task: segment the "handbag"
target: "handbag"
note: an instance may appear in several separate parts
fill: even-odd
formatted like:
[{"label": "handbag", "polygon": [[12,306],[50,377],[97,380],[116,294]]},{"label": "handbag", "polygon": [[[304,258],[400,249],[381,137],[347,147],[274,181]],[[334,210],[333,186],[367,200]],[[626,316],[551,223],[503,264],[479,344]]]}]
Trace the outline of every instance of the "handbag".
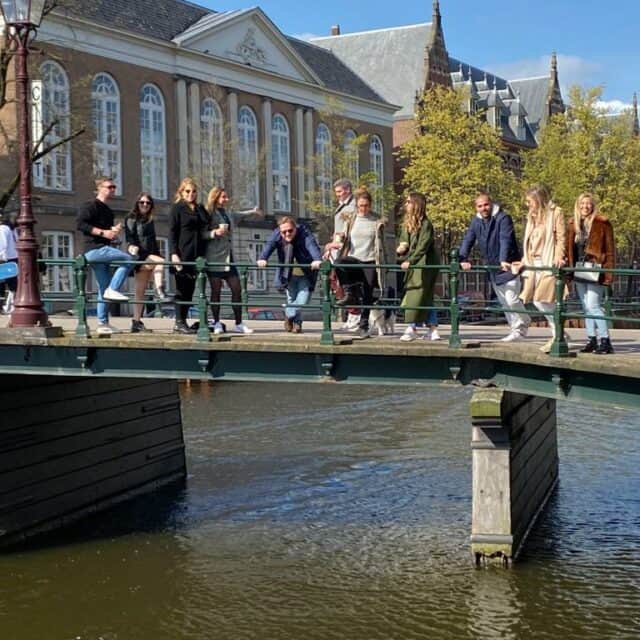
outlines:
[{"label": "handbag", "polygon": [[[588,282],[598,283],[600,276],[600,272],[596,271],[579,271],[574,274],[576,279]],[[576,268],[595,269],[599,269],[603,266],[598,263],[586,261],[577,261],[575,265]]]}]

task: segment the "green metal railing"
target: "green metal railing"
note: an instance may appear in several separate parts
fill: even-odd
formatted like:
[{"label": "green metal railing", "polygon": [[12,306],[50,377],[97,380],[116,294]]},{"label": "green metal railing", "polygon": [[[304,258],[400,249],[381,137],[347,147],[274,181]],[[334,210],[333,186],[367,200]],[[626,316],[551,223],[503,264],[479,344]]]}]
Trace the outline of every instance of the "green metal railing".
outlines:
[{"label": "green metal railing", "polygon": [[[636,269],[609,269],[544,267],[525,267],[529,271],[550,271],[555,279],[555,304],[553,316],[555,338],[549,355],[562,358],[568,354],[568,346],[565,339],[564,326],[567,319],[603,318],[610,323],[621,320],[633,324],[640,324],[640,318],[630,315],[637,312],[640,317],[640,303],[614,303],[607,286],[604,304],[605,316],[586,315],[565,297],[567,282],[572,274],[587,271],[602,273],[612,273],[624,276],[639,276]],[[449,297],[442,300],[443,306],[402,306],[403,310],[415,310],[448,312],[450,323],[449,347],[461,348],[460,323],[466,312],[473,311],[489,315],[502,315],[506,309],[496,305],[479,306],[475,304],[466,304],[460,300],[459,291],[461,272],[457,250],[452,250],[449,264],[416,266],[409,269],[435,270],[442,274]],[[250,292],[248,286],[249,272],[260,268],[254,263],[233,263],[239,273],[242,294],[241,301],[235,303],[228,300],[213,302],[207,299],[206,291],[208,270],[223,270],[231,265],[227,263],[207,263],[204,258],[199,258],[194,262],[183,264],[195,267],[197,281],[193,301],[174,301],[175,305],[186,305],[196,307],[199,327],[194,340],[205,342],[212,340],[208,325],[208,307],[226,305],[242,307],[242,315],[246,320],[250,301]],[[90,337],[90,332],[87,320],[88,304],[95,304],[96,295],[88,296],[86,291],[88,263],[83,255],[73,260],[41,260],[49,268],[56,266],[69,269],[73,274],[73,291],[74,307],[77,318],[75,334],[80,337]],[[334,265],[324,260],[319,270],[320,302],[304,305],[306,309],[320,311],[322,319],[321,344],[326,345],[334,344],[332,319],[337,308],[330,286],[330,274]],[[273,303],[261,301],[260,306],[266,308],[283,308],[282,298],[275,298]],[[477,266],[464,273],[497,271],[501,268],[493,266]],[[397,305],[376,304],[365,306],[358,304],[358,308],[397,309]],[[397,264],[378,265],[389,273],[402,272]],[[340,269],[363,269],[359,264],[341,264]],[[291,265],[270,263],[264,268],[268,270]],[[526,309],[525,314],[539,316],[540,310]],[[149,303],[149,299],[137,300],[129,298],[129,303]],[[43,294],[43,301],[61,299]],[[170,267],[172,263],[168,262],[158,263]],[[623,311],[626,315],[620,315],[615,311]],[[146,263],[133,261],[133,265]],[[295,265],[301,267],[310,267],[310,265]]]}]

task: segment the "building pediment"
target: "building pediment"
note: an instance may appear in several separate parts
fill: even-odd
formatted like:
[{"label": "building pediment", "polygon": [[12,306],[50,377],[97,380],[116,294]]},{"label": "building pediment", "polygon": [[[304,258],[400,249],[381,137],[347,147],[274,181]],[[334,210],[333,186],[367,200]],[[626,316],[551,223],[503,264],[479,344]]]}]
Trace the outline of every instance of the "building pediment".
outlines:
[{"label": "building pediment", "polygon": [[193,50],[298,80],[322,84],[317,76],[292,47],[287,39],[263,12],[258,8],[251,9],[208,14],[186,30],[173,38],[173,42],[183,48]]}]

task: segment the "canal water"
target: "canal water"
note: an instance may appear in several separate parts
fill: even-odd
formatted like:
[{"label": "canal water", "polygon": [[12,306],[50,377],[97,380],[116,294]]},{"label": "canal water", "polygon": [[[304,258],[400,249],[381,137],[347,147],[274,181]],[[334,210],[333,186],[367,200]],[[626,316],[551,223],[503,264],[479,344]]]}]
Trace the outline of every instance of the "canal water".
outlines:
[{"label": "canal water", "polygon": [[120,506],[35,545],[0,556],[0,640],[298,640],[525,639],[637,639],[640,635],[640,428],[638,414],[624,409],[559,404],[560,484],[519,563],[511,570],[473,568],[469,550],[471,461],[468,410],[469,390],[445,387],[421,388],[366,386],[222,383],[198,384],[183,388],[183,414],[189,471],[188,483]]}]

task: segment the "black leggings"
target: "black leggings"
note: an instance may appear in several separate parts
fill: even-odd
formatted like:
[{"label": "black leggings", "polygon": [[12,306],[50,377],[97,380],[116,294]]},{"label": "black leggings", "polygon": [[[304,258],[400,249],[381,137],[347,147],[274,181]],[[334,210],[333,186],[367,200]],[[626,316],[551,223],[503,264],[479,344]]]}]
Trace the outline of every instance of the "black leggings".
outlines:
[{"label": "black leggings", "polygon": [[176,304],[180,302],[192,302],[196,283],[196,271],[191,267],[184,266],[180,271],[175,272],[176,293],[174,299],[175,303],[175,312],[176,322],[186,322],[188,316],[189,304]]},{"label": "black leggings", "polygon": [[[340,283],[344,287],[348,287],[354,285],[362,285],[363,293],[363,304],[368,306],[373,304],[373,289],[378,286],[377,277],[377,272],[375,262],[364,262],[352,257],[345,257],[334,264],[337,277]],[[366,323],[369,317],[370,309],[361,309],[361,323]],[[363,268],[351,268],[343,269],[339,266],[343,264],[358,264],[363,266]]]},{"label": "black leggings", "polygon": [[[233,312],[236,325],[242,323],[242,309],[240,305],[241,301],[241,284],[238,275],[234,273],[230,273],[222,276],[208,274],[211,291],[211,303],[219,303],[221,298],[222,281],[225,280],[231,292],[231,301],[233,304]],[[211,308],[214,321],[218,322],[220,318],[220,304],[212,304]]]}]

